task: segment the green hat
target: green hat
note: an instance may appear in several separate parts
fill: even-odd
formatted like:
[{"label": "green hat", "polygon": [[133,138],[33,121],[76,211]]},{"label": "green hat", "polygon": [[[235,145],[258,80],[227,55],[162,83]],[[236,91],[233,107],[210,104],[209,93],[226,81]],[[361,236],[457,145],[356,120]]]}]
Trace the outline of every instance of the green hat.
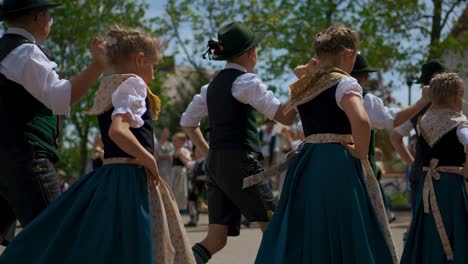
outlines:
[{"label": "green hat", "polygon": [[52,8],[57,7],[61,5],[61,3],[51,3],[46,0],[4,0],[1,6],[0,11],[0,21],[3,21],[8,18],[17,16],[23,14],[32,10],[47,8]]},{"label": "green hat", "polygon": [[205,55],[208,54],[209,58],[215,60],[227,60],[241,55],[257,45],[264,38],[265,32],[255,32],[251,30],[243,24],[239,22],[232,22],[219,30],[217,39],[210,39],[208,42],[208,50],[203,56],[205,59]]},{"label": "green hat", "polygon": [[421,75],[419,79],[415,82],[418,83],[429,84],[429,83],[433,76],[439,73],[445,72],[446,70],[446,66],[441,63],[440,61],[436,60],[431,60],[422,66],[421,71]]},{"label": "green hat", "polygon": [[363,55],[359,54],[358,54],[356,58],[355,62],[351,75],[356,74],[362,73],[366,73],[377,72],[378,70],[379,69],[370,68],[367,61]]}]

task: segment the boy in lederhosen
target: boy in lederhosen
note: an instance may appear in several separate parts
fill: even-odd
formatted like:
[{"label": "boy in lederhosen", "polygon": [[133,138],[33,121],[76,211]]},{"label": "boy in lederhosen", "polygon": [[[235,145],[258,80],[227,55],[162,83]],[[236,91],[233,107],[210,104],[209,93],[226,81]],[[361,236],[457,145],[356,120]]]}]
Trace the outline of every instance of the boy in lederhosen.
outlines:
[{"label": "boy in lederhosen", "polygon": [[[261,153],[256,120],[256,111],[260,112],[270,119],[289,125],[296,119],[296,111],[291,111],[285,116],[280,101],[276,99],[259,77],[252,72],[257,62],[257,45],[263,39],[264,33],[254,32],[241,23],[235,22],[227,25],[218,32],[218,39],[211,39],[208,44],[209,48],[208,53],[213,53],[212,60],[228,61],[225,68],[219,72],[209,84],[202,87],[200,94],[196,95],[181,118],[181,125],[196,146],[208,154],[206,162],[207,182],[207,191],[209,211],[209,230],[205,239],[193,246],[193,251],[198,263],[207,263],[213,254],[219,251],[226,245],[228,236],[239,236],[241,215],[245,216],[249,222],[259,222],[263,231],[273,212],[275,203],[271,189],[267,183],[243,190],[242,185],[244,177],[263,171],[262,164],[263,158]],[[201,119],[208,116],[210,132],[208,153],[208,146],[198,126]]]}]

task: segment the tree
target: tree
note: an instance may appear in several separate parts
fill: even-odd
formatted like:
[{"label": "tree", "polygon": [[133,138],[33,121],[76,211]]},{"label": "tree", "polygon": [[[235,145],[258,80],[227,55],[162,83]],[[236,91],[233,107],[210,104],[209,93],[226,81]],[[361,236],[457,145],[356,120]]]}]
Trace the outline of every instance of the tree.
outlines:
[{"label": "tree", "polygon": [[[71,78],[78,73],[91,62],[91,55],[89,51],[89,45],[96,35],[102,35],[114,25],[121,25],[150,31],[151,22],[144,20],[145,12],[148,7],[146,1],[124,0],[88,0],[84,1],[68,0],[62,0],[62,6],[51,11],[52,15],[56,17],[56,21],[51,30],[50,36],[46,44],[47,48],[55,55],[58,66],[57,71],[62,78]],[[62,152],[67,151],[67,147],[71,149],[79,147],[79,160],[63,160],[64,163],[79,162],[79,175],[84,175],[88,156],[88,148],[90,137],[96,131],[97,122],[95,117],[86,115],[83,111],[92,104],[93,92],[89,92],[79,103],[73,106],[69,117],[64,119],[63,123],[64,131],[61,141],[65,147]],[[64,157],[76,157],[76,155],[64,155]],[[93,91],[97,88],[96,84]]]}]

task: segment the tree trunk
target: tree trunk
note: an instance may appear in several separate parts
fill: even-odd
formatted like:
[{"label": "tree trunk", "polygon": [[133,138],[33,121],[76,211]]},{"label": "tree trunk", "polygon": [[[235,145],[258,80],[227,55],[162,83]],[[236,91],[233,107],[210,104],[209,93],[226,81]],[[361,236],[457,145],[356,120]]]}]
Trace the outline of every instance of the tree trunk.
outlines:
[{"label": "tree trunk", "polygon": [[441,50],[439,46],[440,42],[442,15],[442,0],[433,0],[434,9],[433,10],[432,24],[431,37],[429,51],[429,59],[439,59],[441,55]]}]

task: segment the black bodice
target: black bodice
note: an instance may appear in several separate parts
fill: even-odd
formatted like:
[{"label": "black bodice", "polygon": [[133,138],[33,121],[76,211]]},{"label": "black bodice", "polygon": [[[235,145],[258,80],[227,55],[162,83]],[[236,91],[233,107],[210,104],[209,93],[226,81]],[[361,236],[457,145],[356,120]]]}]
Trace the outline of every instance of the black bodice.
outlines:
[{"label": "black bodice", "polygon": [[[111,109],[102,114],[98,116],[98,120],[101,133],[102,140],[104,145],[104,158],[125,157],[133,157],[119,148],[109,137],[108,132],[112,122],[111,116],[114,108]],[[154,129],[149,108],[142,116],[144,123],[142,127],[138,128],[130,128],[130,130],[137,139],[142,146],[151,153],[154,154],[154,149],[155,147],[154,142],[153,131]],[[149,105],[149,101],[146,99],[146,105]]]},{"label": "black bodice", "polygon": [[338,84],[326,90],[312,100],[297,107],[300,115],[304,131],[306,137],[313,134],[321,134],[325,133],[340,134],[352,134],[351,125],[345,113],[337,104],[335,95]]},{"label": "black bodice", "polygon": [[429,166],[431,159],[438,159],[439,161],[438,166],[455,166],[459,167],[464,165],[465,157],[464,147],[459,141],[456,132],[457,128],[455,128],[447,133],[431,148],[424,138],[425,137],[419,136],[418,140],[421,144],[422,150],[421,152],[424,166]]}]

